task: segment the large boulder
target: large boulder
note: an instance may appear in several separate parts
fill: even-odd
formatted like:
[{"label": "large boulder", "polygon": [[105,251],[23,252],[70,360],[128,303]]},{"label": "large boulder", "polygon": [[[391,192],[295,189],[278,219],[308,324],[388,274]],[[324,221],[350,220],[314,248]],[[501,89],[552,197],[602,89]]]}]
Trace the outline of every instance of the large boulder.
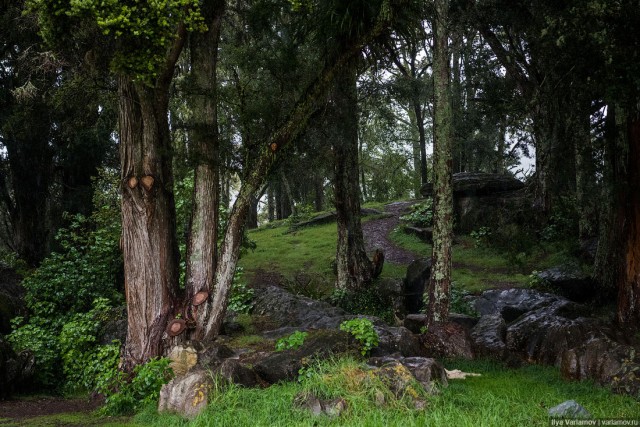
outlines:
[{"label": "large boulder", "polygon": [[429,277],[431,269],[431,258],[421,258],[413,261],[407,268],[406,275],[404,281],[404,304],[407,313],[411,314],[420,312],[424,305],[423,298],[425,288],[425,284]]},{"label": "large boulder", "polygon": [[158,407],[158,412],[170,412],[177,413],[188,418],[194,418],[206,408],[213,383],[211,374],[208,370],[202,369],[194,369],[185,374],[174,378],[168,383],[163,386],[160,392],[160,397]]},{"label": "large boulder", "polygon": [[[524,221],[520,217],[528,208],[529,204],[523,190],[525,184],[510,175],[473,172],[464,172],[453,174],[453,196],[455,221],[457,230],[464,233],[472,231],[480,227],[494,227],[500,224],[517,223]],[[424,197],[431,197],[433,193],[433,184],[426,184],[421,188],[421,192]]]},{"label": "large boulder", "polygon": [[483,315],[471,331],[471,336],[473,341],[474,353],[478,356],[496,358],[501,360],[506,358],[508,352],[505,341],[506,337],[506,324],[503,318],[499,314]]},{"label": "large boulder", "polygon": [[571,264],[566,264],[558,266],[539,272],[535,273],[539,283],[553,292],[565,297],[573,301],[582,302],[593,301],[596,297],[598,293],[598,284],[592,279],[590,275],[581,270],[579,266]]},{"label": "large boulder", "polygon": [[344,353],[348,351],[357,351],[357,345],[348,333],[338,330],[319,330],[308,333],[309,334],[300,348],[296,349],[287,350],[260,355],[258,359],[253,361],[254,371],[266,382],[272,384],[282,381],[292,380],[297,378],[299,370],[305,365],[315,359],[322,359],[334,354]]},{"label": "large boulder", "polygon": [[379,345],[371,350],[371,356],[377,356],[398,353],[404,356],[419,356],[426,353],[417,336],[405,327],[376,326],[375,329],[378,334],[379,340]]},{"label": "large boulder", "polygon": [[[302,328],[338,327],[341,318],[347,315],[345,311],[327,303],[302,296],[292,294],[281,288],[274,286],[269,287],[255,289],[253,313],[264,317],[265,323],[269,323],[270,329],[276,329],[287,326]],[[331,319],[338,319],[337,324]]]}]

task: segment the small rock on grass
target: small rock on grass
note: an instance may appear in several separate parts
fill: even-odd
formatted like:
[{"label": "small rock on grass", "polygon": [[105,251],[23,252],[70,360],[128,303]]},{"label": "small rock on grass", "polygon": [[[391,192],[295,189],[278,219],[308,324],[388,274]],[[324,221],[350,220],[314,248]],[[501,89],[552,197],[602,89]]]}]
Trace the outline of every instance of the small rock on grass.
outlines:
[{"label": "small rock on grass", "polygon": [[574,400],[570,400],[562,403],[561,404],[549,409],[548,413],[550,417],[557,418],[591,418],[591,414],[583,407]]}]

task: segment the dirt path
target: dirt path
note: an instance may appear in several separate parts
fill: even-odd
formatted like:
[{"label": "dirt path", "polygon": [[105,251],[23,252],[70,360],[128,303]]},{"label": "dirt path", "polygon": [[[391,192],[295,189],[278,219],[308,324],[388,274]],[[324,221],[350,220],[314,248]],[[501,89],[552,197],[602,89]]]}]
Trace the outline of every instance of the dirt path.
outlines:
[{"label": "dirt path", "polygon": [[25,398],[0,401],[0,426],[7,424],[6,419],[10,420],[13,424],[19,422],[20,426],[27,419],[44,416],[66,413],[90,413],[97,409],[102,403],[100,400],[96,399],[89,401],[86,399],[66,399],[61,397],[43,396],[41,397],[29,397]]},{"label": "dirt path", "polygon": [[388,236],[391,232],[400,222],[399,217],[404,213],[405,209],[415,203],[413,202],[394,202],[385,206],[385,212],[393,215],[386,218],[377,219],[368,221],[363,224],[363,232],[365,240],[365,244],[369,253],[377,249],[381,249],[385,256],[385,261],[397,264],[409,264],[415,259],[421,256],[401,248],[389,240]]}]

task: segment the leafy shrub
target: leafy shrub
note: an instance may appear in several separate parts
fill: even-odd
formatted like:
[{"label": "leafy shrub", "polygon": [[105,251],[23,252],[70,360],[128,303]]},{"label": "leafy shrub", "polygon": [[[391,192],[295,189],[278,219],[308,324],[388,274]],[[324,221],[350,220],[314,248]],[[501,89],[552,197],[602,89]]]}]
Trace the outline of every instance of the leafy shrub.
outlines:
[{"label": "leafy shrub", "polygon": [[61,327],[61,322],[38,316],[30,318],[28,324],[23,317],[17,317],[11,320],[13,332],[6,337],[15,351],[19,352],[27,350],[32,352],[35,356],[35,374],[34,381],[39,384],[47,388],[52,388],[59,384],[58,378],[62,375],[60,359],[60,351],[58,339],[58,334]]},{"label": "leafy shrub", "polygon": [[136,366],[134,369],[132,378],[128,378],[116,368],[109,373],[116,376],[109,379],[102,375],[99,381],[101,388],[98,390],[107,395],[105,405],[100,410],[103,414],[112,415],[132,413],[158,401],[161,387],[170,381],[173,376],[173,372],[169,365],[171,361],[167,358],[154,358],[145,364]]},{"label": "leafy shrub", "polygon": [[370,320],[363,318],[354,319],[343,321],[340,325],[340,330],[350,333],[359,343],[361,348],[361,354],[365,356],[375,347],[379,345],[379,337],[374,328],[373,324]]},{"label": "leafy shrub", "polygon": [[400,219],[408,222],[420,227],[428,227],[432,226],[433,222],[433,198],[428,198],[422,203],[412,206],[412,212],[406,215],[401,216]]},{"label": "leafy shrub", "polygon": [[300,331],[296,331],[287,337],[280,338],[276,341],[275,348],[276,351],[282,351],[292,349],[294,350],[299,348],[303,345],[304,341],[308,334],[307,332]]},{"label": "leafy shrub", "polygon": [[350,313],[377,316],[389,323],[393,322],[394,318],[392,306],[390,301],[385,300],[380,293],[374,286],[357,292],[352,292],[342,289],[335,289],[330,298],[331,303],[341,308]]},{"label": "leafy shrub", "polygon": [[477,313],[475,309],[471,304],[466,297],[470,295],[468,291],[461,289],[452,281],[450,292],[450,310],[455,313],[468,315],[471,316],[477,316]]},{"label": "leafy shrub", "polygon": [[95,300],[93,309],[87,313],[76,314],[70,321],[64,324],[58,338],[60,353],[63,364],[63,370],[66,380],[66,388],[72,391],[83,390],[92,390],[95,386],[95,368],[97,363],[102,360],[103,346],[96,345],[98,331],[101,324],[108,319],[111,308],[107,299],[102,298]]},{"label": "leafy shrub", "polygon": [[69,224],[57,232],[56,239],[58,249],[46,258],[39,267],[25,278],[22,284],[25,289],[25,301],[30,315],[12,320],[13,332],[7,337],[17,351],[30,350],[34,353],[36,362],[36,382],[45,387],[53,387],[61,384],[64,373],[68,374],[72,388],[78,387],[85,381],[75,368],[83,365],[83,361],[72,362],[77,356],[81,359],[95,349],[96,335],[99,322],[104,320],[104,312],[109,302],[122,303],[123,297],[118,286],[122,263],[119,247],[120,230],[117,174],[104,172],[94,183],[93,205],[97,208],[89,218],[81,215],[65,216]]},{"label": "leafy shrub", "polygon": [[477,248],[484,247],[489,245],[491,236],[492,236],[492,230],[488,227],[480,227],[479,229],[475,230],[470,233],[470,237],[474,240],[475,247]]},{"label": "leafy shrub", "polygon": [[244,272],[243,267],[237,267],[234,277],[231,292],[228,309],[237,313],[249,313],[253,308],[254,289],[248,287],[246,283],[242,279]]}]

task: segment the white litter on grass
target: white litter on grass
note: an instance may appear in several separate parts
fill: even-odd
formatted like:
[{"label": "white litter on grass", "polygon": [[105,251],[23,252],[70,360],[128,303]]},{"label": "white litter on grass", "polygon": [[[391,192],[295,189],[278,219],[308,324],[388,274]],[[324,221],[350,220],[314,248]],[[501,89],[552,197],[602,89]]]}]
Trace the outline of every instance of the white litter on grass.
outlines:
[{"label": "white litter on grass", "polygon": [[468,373],[457,369],[453,370],[447,370],[445,369],[446,374],[448,379],[466,379],[467,376],[472,377],[481,376],[481,374],[475,373]]}]

